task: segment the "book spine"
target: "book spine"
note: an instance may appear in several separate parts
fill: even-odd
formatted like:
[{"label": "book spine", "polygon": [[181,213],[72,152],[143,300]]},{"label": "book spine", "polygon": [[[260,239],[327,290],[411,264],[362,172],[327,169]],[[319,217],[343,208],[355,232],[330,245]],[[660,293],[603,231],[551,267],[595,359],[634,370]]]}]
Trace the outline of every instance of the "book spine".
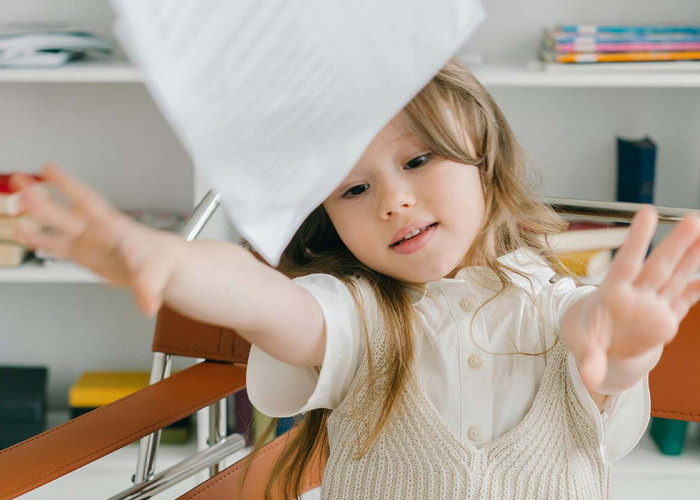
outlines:
[{"label": "book spine", "polygon": [[683,42],[679,43],[649,42],[613,43],[560,43],[555,45],[556,51],[561,53],[584,52],[625,52],[646,51],[650,52],[665,51],[700,51],[700,41],[697,42]]},{"label": "book spine", "polygon": [[634,141],[618,138],[617,143],[618,166],[617,191],[617,201],[640,203],[653,203],[653,194],[655,178],[656,145],[650,140],[641,145],[639,141]]},{"label": "book spine", "polygon": [[[253,406],[253,442],[258,443],[263,437],[267,429],[271,424],[274,419],[262,413]],[[271,432],[263,444],[266,444],[274,439],[276,435],[275,432]]]},{"label": "book spine", "polygon": [[593,63],[616,62],[655,61],[700,60],[700,51],[682,51],[680,52],[633,52],[611,53],[584,53],[562,54],[549,53],[545,54],[546,62],[573,63]]},{"label": "book spine", "polygon": [[236,393],[234,397],[235,411],[235,421],[234,432],[244,436],[246,445],[248,447],[252,446],[254,437],[253,430],[253,407],[247,395],[247,391],[244,389]]},{"label": "book spine", "polygon": [[560,25],[557,30],[565,33],[582,34],[593,34],[606,33],[627,34],[631,33],[640,34],[669,34],[673,33],[700,34],[700,25]]},{"label": "book spine", "polygon": [[605,34],[583,35],[574,35],[555,32],[546,32],[545,39],[550,46],[557,44],[586,44],[609,43],[638,43],[642,42],[651,43],[679,43],[700,42],[700,34]]}]

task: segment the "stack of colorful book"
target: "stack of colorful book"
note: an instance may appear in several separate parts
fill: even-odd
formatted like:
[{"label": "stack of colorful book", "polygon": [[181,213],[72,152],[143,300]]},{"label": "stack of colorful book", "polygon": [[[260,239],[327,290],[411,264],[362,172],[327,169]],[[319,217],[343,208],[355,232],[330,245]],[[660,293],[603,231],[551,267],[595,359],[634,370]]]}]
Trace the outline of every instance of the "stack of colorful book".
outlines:
[{"label": "stack of colorful book", "polygon": [[597,66],[608,67],[636,67],[643,63],[644,69],[677,68],[681,62],[682,69],[700,68],[700,25],[558,25],[553,28],[545,30],[540,58],[547,65]]},{"label": "stack of colorful book", "polygon": [[[9,183],[9,180],[12,174],[0,174],[0,266],[17,266],[22,263],[29,252],[27,248],[17,242],[15,235],[16,230],[19,225],[31,225],[32,221],[28,215],[22,213],[20,205],[19,194],[13,191]],[[41,180],[39,176],[35,176],[36,180]]]}]

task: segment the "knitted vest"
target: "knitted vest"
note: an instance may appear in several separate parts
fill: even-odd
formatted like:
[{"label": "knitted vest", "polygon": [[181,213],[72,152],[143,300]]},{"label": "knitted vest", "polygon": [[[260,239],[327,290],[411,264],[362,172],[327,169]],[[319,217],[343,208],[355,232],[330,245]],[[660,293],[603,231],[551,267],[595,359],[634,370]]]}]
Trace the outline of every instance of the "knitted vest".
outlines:
[{"label": "knitted vest", "polygon": [[[478,449],[459,437],[438,412],[422,388],[412,380],[399,396],[391,416],[377,440],[360,460],[354,458],[359,436],[366,436],[369,422],[375,422],[380,408],[382,395],[366,391],[367,357],[363,360],[346,397],[328,419],[330,452],[321,489],[323,499],[515,499],[602,499],[610,496],[610,466],[603,464],[594,427],[577,397],[567,368],[566,349],[561,339],[548,354],[544,376],[530,410],[516,427]],[[352,393],[360,384],[359,401],[368,401],[372,410],[362,413],[368,416],[365,422],[350,417]],[[376,345],[372,349],[374,367],[382,368],[386,349]]]}]

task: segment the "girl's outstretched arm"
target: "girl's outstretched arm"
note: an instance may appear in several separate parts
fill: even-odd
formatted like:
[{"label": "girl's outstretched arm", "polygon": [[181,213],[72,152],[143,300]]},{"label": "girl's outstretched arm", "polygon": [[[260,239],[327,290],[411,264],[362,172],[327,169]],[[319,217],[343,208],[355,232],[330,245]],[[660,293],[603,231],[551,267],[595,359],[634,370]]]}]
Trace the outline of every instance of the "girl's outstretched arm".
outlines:
[{"label": "girl's outstretched arm", "polygon": [[700,265],[700,217],[693,214],[683,218],[645,260],[646,253],[655,231],[658,217],[654,206],[645,206],[635,215],[628,237],[616,254],[606,278],[597,290],[575,303],[566,312],[562,321],[562,332],[569,348],[574,354],[583,381],[596,400],[595,394],[616,394],[632,386],[655,366],[660,358],[664,346],[675,337],[680,323],[690,309],[700,298],[700,280],[692,277]]},{"label": "girl's outstretched arm", "polygon": [[29,176],[20,172],[12,177],[12,183],[20,192],[22,206],[42,227],[21,226],[17,232],[17,239],[26,246],[46,251],[58,257],[74,260],[115,284],[130,288],[141,311],[152,316],[164,303],[193,319],[234,329],[243,337],[277,359],[297,365],[321,365],[325,347],[325,327],[320,307],[311,294],[274,269],[260,262],[241,246],[221,241],[204,241],[186,242],[177,235],[152,229],[129,218],[111,206],[99,193],[55,165],[45,165],[40,174],[66,199],[62,203],[41,187]]}]

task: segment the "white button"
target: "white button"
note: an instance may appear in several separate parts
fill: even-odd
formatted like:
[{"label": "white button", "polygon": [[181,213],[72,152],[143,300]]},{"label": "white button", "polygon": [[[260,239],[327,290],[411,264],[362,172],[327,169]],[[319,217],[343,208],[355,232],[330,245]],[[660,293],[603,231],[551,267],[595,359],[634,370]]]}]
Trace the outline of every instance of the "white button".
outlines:
[{"label": "white button", "polygon": [[477,354],[472,354],[468,359],[468,363],[470,367],[476,369],[481,367],[483,363],[483,361],[482,357]]},{"label": "white button", "polygon": [[482,432],[481,428],[477,426],[474,426],[468,429],[468,436],[470,440],[475,441],[480,441],[482,438]]},{"label": "white button", "polygon": [[465,298],[461,300],[459,304],[460,308],[467,312],[471,311],[473,309],[474,305],[472,301],[468,298]]}]

